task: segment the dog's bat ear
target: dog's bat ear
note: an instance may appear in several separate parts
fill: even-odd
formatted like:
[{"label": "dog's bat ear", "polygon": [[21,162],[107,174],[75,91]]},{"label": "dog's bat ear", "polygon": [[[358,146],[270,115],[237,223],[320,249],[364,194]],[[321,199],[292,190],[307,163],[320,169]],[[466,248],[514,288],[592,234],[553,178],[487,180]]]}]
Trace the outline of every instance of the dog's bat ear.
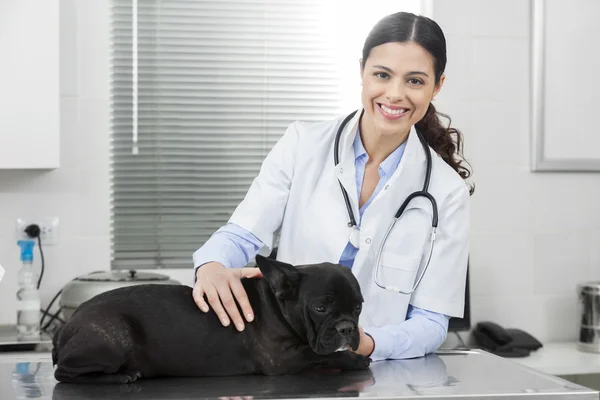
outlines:
[{"label": "dog's bat ear", "polygon": [[297,292],[297,288],[300,282],[301,274],[297,268],[290,264],[257,255],[255,259],[258,267],[274,292],[277,298],[282,299],[289,299],[295,297]]}]

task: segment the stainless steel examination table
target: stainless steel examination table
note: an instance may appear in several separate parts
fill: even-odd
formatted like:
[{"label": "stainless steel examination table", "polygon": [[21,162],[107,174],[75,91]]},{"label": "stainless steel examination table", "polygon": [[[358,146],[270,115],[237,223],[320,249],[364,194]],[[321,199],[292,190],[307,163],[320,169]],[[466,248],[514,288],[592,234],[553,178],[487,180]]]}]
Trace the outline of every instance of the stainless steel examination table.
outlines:
[{"label": "stainless steel examination table", "polygon": [[419,398],[471,398],[504,399],[508,398],[599,399],[598,392],[531,369],[508,359],[504,359],[479,350],[464,351],[446,351],[416,359],[373,363],[368,371],[345,372],[333,371],[314,371],[292,376],[273,377],[251,376],[216,378],[177,378],[141,380],[130,385],[78,385],[57,383],[53,377],[53,369],[50,361],[37,362],[27,361],[21,357],[21,362],[5,360],[0,362],[0,400],[25,399],[81,400],[94,399],[192,399],[237,397],[243,399],[288,399],[354,397],[373,399]]}]

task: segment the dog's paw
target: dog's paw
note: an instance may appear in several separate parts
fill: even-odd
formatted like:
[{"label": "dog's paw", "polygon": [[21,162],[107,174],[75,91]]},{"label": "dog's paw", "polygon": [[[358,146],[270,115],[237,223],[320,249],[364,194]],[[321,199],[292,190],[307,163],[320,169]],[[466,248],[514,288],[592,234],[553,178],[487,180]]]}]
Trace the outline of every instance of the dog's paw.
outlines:
[{"label": "dog's paw", "polygon": [[371,358],[365,356],[359,355],[357,355],[357,362],[356,360],[357,369],[362,370],[368,369],[372,361]]},{"label": "dog's paw", "polygon": [[122,374],[117,375],[118,377],[119,383],[128,384],[128,383],[132,383],[138,380],[142,376],[140,371],[129,371],[129,372]]},{"label": "dog's paw", "polygon": [[341,364],[342,369],[349,370],[365,370],[369,368],[371,362],[370,358],[365,356],[350,352],[346,352],[343,362]]}]

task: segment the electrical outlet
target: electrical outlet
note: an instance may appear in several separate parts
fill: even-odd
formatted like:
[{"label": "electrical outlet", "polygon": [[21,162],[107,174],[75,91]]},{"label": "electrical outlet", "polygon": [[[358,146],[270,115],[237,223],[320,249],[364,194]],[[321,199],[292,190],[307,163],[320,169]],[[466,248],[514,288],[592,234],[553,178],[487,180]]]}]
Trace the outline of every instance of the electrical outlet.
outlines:
[{"label": "electrical outlet", "polygon": [[26,239],[30,239],[25,230],[30,224],[37,224],[40,228],[41,233],[40,234],[42,245],[58,245],[58,238],[59,218],[57,217],[34,218],[28,219],[19,217],[16,221],[16,234],[17,240]]}]

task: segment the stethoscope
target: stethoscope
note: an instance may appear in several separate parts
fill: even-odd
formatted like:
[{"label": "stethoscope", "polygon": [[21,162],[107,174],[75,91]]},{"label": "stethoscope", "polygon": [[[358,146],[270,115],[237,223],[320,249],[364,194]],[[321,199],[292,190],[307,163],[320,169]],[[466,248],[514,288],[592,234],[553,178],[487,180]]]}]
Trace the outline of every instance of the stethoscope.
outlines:
[{"label": "stethoscope", "polygon": [[[419,285],[429,265],[434,245],[438,220],[437,204],[435,199],[428,191],[429,184],[431,176],[432,162],[429,146],[421,134],[417,130],[417,135],[421,143],[425,153],[427,161],[426,173],[423,188],[422,190],[411,193],[402,204],[396,213],[392,222],[387,230],[378,250],[374,271],[374,281],[378,287],[398,293],[407,295],[413,293]],[[378,275],[382,252],[386,241],[392,230],[411,200],[418,197],[423,197],[428,199],[431,203],[433,212],[432,223],[431,243],[427,263],[414,286],[408,293],[395,286],[386,286],[378,281]],[[355,248],[359,248],[360,238],[360,231],[357,225],[347,192],[340,181],[339,182],[349,216],[348,227],[352,228],[349,241]],[[334,150],[334,161],[335,165],[339,165],[339,144],[342,132],[349,121],[353,118],[357,111],[354,111],[345,118],[338,129],[335,139]]]}]

